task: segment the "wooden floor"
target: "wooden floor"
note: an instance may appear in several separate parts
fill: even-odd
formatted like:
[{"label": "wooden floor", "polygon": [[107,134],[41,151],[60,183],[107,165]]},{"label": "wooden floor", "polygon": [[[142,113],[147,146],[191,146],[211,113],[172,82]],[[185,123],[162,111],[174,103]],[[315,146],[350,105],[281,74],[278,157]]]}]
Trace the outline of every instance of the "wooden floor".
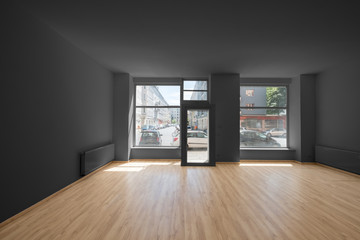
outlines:
[{"label": "wooden floor", "polygon": [[81,181],[8,224],[0,228],[0,239],[87,239],[182,239],[302,239],[306,240],[319,239],[360,239],[360,177],[316,165],[303,165],[291,162],[269,164],[258,162],[254,164],[247,162],[235,164],[219,164],[215,167],[180,167],[179,162],[173,161],[154,162],[137,161],[124,164],[112,163],[91,176]]}]

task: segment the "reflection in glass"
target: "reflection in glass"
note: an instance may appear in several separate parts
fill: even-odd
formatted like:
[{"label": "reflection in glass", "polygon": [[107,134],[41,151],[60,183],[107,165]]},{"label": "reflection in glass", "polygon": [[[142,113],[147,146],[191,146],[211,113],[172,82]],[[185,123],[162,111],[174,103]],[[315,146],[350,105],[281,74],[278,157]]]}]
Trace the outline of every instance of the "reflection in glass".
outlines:
[{"label": "reflection in glass", "polygon": [[185,80],[183,86],[184,90],[207,90],[207,81],[199,81],[189,80]]},{"label": "reflection in glass", "polygon": [[[252,111],[242,108],[240,112],[240,147],[250,148],[255,147],[287,147],[287,130],[286,128],[287,124],[286,109],[256,109]],[[256,114],[252,113],[256,110]]]},{"label": "reflection in glass", "polygon": [[208,136],[209,132],[209,110],[188,110],[187,113],[187,163],[205,163],[209,162],[209,140]]},{"label": "reflection in glass", "polygon": [[207,93],[206,91],[202,92],[195,91],[197,92],[191,91],[184,91],[184,100],[199,101],[206,101],[207,99]]}]

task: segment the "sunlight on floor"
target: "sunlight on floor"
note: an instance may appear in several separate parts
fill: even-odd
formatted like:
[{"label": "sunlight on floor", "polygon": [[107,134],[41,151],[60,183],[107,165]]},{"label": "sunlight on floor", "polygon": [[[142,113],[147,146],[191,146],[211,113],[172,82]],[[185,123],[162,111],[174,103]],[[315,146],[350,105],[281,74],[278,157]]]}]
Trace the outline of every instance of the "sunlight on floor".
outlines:
[{"label": "sunlight on floor", "polygon": [[150,166],[157,166],[176,165],[180,165],[180,162],[176,161],[172,162],[132,162],[122,163],[115,167],[114,167],[104,170],[106,172],[138,172],[143,170]]},{"label": "sunlight on floor", "polygon": [[240,163],[239,167],[240,166],[269,166],[274,167],[272,166],[277,167],[292,167],[293,165],[294,164],[286,163]]},{"label": "sunlight on floor", "polygon": [[146,168],[144,167],[134,167],[121,166],[117,167],[114,167],[103,171],[108,172],[137,172],[141,171]]},{"label": "sunlight on floor", "polygon": [[129,163],[121,164],[121,166],[129,166],[127,167],[134,166],[145,167],[153,165],[170,165],[173,163],[169,162],[127,162]]}]

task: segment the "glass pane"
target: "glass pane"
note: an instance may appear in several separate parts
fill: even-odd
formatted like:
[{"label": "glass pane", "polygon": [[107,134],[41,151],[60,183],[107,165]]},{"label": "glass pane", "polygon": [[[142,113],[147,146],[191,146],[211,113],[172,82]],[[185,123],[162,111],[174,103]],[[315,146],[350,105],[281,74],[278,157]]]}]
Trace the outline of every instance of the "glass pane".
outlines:
[{"label": "glass pane", "polygon": [[187,113],[187,163],[205,163],[209,162],[209,140],[208,136],[209,116],[209,110],[188,110]]},{"label": "glass pane", "polygon": [[197,101],[206,101],[207,99],[207,93],[206,91],[202,92],[186,91],[184,91],[184,96],[183,94],[184,100]]},{"label": "glass pane", "polygon": [[136,106],[180,106],[180,86],[167,86],[151,85],[153,86],[145,85],[147,86],[141,85],[137,85],[136,88]]},{"label": "glass pane", "polygon": [[207,81],[199,81],[191,80],[188,80],[184,81],[183,89],[186,90],[207,90]]},{"label": "glass pane", "polygon": [[240,87],[240,106],[243,107],[287,107],[287,91],[286,87],[264,87],[248,86]]},{"label": "glass pane", "polygon": [[136,107],[136,136],[135,145],[138,146],[148,147],[171,146],[180,146],[180,108],[142,108]]},{"label": "glass pane", "polygon": [[240,148],[243,147],[249,148],[256,147],[287,147],[287,132],[286,128],[287,124],[286,109],[258,109],[254,110],[246,109],[240,109]]}]

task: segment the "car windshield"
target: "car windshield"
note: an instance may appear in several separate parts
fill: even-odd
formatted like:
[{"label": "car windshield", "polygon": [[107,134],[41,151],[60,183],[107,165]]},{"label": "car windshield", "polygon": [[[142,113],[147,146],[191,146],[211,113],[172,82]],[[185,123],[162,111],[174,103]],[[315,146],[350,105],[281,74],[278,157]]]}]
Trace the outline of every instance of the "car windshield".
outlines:
[{"label": "car windshield", "polygon": [[187,137],[196,137],[196,134],[194,133],[187,133]]},{"label": "car windshield", "polygon": [[260,138],[265,140],[267,138],[266,135],[263,134],[259,132],[256,132],[256,136]]},{"label": "car windshield", "polygon": [[157,133],[151,132],[147,133],[143,133],[142,136],[144,138],[146,138],[157,137]]},{"label": "car windshield", "polygon": [[197,136],[200,138],[205,138],[208,136],[204,133],[197,133]]}]

